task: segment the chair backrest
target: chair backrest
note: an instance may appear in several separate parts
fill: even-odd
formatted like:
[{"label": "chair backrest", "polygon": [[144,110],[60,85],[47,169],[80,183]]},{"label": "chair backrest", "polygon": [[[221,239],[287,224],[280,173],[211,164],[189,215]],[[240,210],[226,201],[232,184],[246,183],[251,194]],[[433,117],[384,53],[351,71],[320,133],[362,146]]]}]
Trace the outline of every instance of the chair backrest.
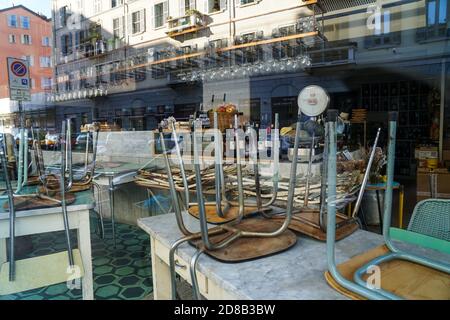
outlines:
[{"label": "chair backrest", "polygon": [[446,241],[450,241],[450,200],[436,199],[428,199],[418,203],[415,208],[410,222],[407,230],[418,233]]}]

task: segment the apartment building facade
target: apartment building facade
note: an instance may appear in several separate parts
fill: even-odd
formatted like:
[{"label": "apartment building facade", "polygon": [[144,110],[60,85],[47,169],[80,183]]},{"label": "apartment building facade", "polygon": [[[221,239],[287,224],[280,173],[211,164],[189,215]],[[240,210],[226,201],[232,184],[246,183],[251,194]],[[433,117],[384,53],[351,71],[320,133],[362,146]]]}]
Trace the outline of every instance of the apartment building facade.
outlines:
[{"label": "apartment building facade", "polygon": [[[73,114],[78,120],[92,118],[118,123],[125,129],[152,130],[162,118],[173,115],[181,119],[201,108],[207,110],[225,101],[235,104],[251,120],[269,126],[275,112],[280,114],[283,125],[288,125],[296,111],[298,92],[307,84],[320,84],[330,92],[332,106],[346,112],[355,107],[364,107],[372,112],[375,126],[389,110],[399,110],[403,127],[401,131],[405,144],[404,157],[399,157],[405,167],[410,163],[416,136],[427,136],[431,116],[420,116],[427,113],[428,97],[434,90],[444,94],[448,89],[450,30],[449,26],[450,8],[445,0],[312,0],[308,1],[292,0],[163,0],[147,1],[105,0],[83,1],[54,0],[56,82],[54,104],[75,107],[60,109],[70,113],[81,106],[86,106],[82,114]],[[443,110],[449,106],[447,95],[440,94],[441,118],[450,113]]]},{"label": "apartment building facade", "polygon": [[[176,108],[184,111],[177,112],[186,115],[211,99],[212,95],[218,96],[223,94],[204,94],[205,88],[195,89],[183,74],[192,72],[191,62],[196,64],[196,68],[203,68],[207,62],[203,61],[199,63],[182,57],[199,54],[208,50],[233,46],[237,37],[242,43],[264,38],[264,32],[269,36],[274,28],[282,27],[287,30],[297,24],[299,16],[308,16],[312,12],[301,1],[293,0],[283,1],[281,5],[270,1],[225,1],[196,0],[184,1],[179,0],[161,1],[112,1],[106,0],[93,2],[54,0],[56,48],[62,48],[55,54],[57,88],[56,103],[70,104],[75,101],[77,106],[82,102],[92,106],[94,100],[99,114],[93,117],[106,118],[120,118],[130,113],[129,108],[139,107],[139,113],[148,114],[166,108],[167,113],[175,112]],[[114,107],[103,107],[112,105],[110,99],[114,96],[121,97],[131,92],[138,95],[135,99],[124,98],[128,103],[116,102],[120,110],[114,111]],[[153,97],[157,96],[159,101],[149,102],[139,96],[146,92]],[[151,116],[149,122],[139,128],[148,128],[155,125],[155,120]],[[173,59],[167,63],[157,61]],[[131,124],[121,124],[127,128]],[[158,95],[151,94],[156,90]]]},{"label": "apartment building facade", "polygon": [[30,119],[33,119],[35,126],[43,127],[47,127],[47,122],[50,127],[54,127],[54,120],[51,111],[47,110],[49,98],[52,92],[53,67],[52,60],[52,25],[49,19],[23,6],[16,6],[0,10],[0,34],[2,38],[0,42],[0,84],[0,114],[1,124],[5,131],[10,131],[18,125],[18,105],[16,101],[10,100],[9,91],[7,65],[7,57],[13,57],[28,60],[30,66],[31,88],[31,92],[32,102],[24,102],[24,108],[27,112]]}]

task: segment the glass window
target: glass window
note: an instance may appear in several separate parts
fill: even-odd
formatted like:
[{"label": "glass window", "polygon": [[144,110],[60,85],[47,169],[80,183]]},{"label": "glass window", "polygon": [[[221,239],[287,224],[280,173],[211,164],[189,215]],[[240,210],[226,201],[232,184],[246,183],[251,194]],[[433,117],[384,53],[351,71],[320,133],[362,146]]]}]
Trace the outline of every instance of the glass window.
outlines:
[{"label": "glass window", "polygon": [[427,25],[430,26],[434,26],[438,24],[444,24],[447,22],[448,16],[448,7],[447,0],[429,0],[427,3]]},{"label": "glass window", "polygon": [[428,2],[427,11],[427,21],[429,26],[434,25],[436,22],[436,1],[430,1]]},{"label": "glass window", "polygon": [[196,1],[194,0],[179,0],[180,6],[180,16],[184,16],[189,10],[193,10],[196,9]]},{"label": "glass window", "polygon": [[68,14],[67,16],[68,8],[67,6],[64,6],[59,9],[59,19],[60,27],[62,27],[66,26],[67,22]]},{"label": "glass window", "polygon": [[208,12],[211,13],[212,13],[227,9],[226,8],[227,2],[227,0],[207,0],[208,2]]},{"label": "glass window", "polygon": [[17,28],[17,16],[15,15],[8,15],[8,26],[10,27]]},{"label": "glass window", "polygon": [[440,0],[439,3],[439,23],[442,24],[446,23],[447,21],[447,0]]},{"label": "glass window", "polygon": [[102,0],[94,0],[94,13],[96,13],[96,14],[101,12],[102,10]]},{"label": "glass window", "polygon": [[61,38],[61,51],[64,56],[70,54],[72,54],[73,50],[72,35],[70,32],[69,34],[63,35]]},{"label": "glass window", "polygon": [[9,37],[9,43],[13,44],[16,43],[16,36],[12,34],[10,34]]},{"label": "glass window", "polygon": [[114,8],[119,5],[119,1],[117,0],[111,0],[111,7]]},{"label": "glass window", "polygon": [[124,32],[123,25],[124,17],[120,17],[120,18],[113,19],[113,34],[114,38],[121,38],[124,36]]},{"label": "glass window", "polygon": [[31,36],[26,34],[22,35],[22,44],[29,45],[31,45],[32,41]]},{"label": "glass window", "polygon": [[44,77],[42,77],[41,80],[41,88],[45,90],[51,89],[52,85],[52,78]]},{"label": "glass window", "polygon": [[168,2],[166,1],[167,2],[162,2],[154,5],[154,27],[157,28],[164,26],[167,20],[168,14]]},{"label": "glass window", "polygon": [[24,29],[29,29],[30,27],[30,18],[25,16],[21,16],[21,27]]},{"label": "glass window", "polygon": [[132,13],[132,33],[135,34],[140,33],[145,31],[145,10],[142,10]]},{"label": "glass window", "polygon": [[50,39],[50,37],[43,37],[42,40],[42,45],[46,47],[47,47],[51,46]]},{"label": "glass window", "polygon": [[40,66],[43,68],[50,68],[51,66],[51,57],[40,57]]},{"label": "glass window", "polygon": [[[311,4],[305,8],[305,1],[273,1],[235,0],[231,3],[236,6],[235,23],[228,27],[229,14],[216,14],[227,9],[227,0],[170,0],[151,1],[130,1],[130,11],[123,17],[122,9],[111,10],[103,35],[108,38],[108,45],[125,33],[132,36],[116,43],[114,52],[108,52],[100,59],[86,59],[93,50],[84,50],[96,43],[87,31],[80,60],[75,62],[58,59],[60,89],[67,80],[60,77],[68,70],[87,70],[76,74],[75,81],[83,88],[80,93],[96,103],[96,90],[107,91],[111,104],[107,105],[98,98],[99,113],[112,118],[114,114],[113,104],[125,108],[138,96],[149,106],[184,106],[199,102],[205,111],[220,110],[220,106],[231,104],[243,109],[248,121],[259,121],[265,126],[273,126],[274,113],[279,113],[281,124],[291,126],[295,120],[298,93],[308,83],[316,83],[328,89],[330,96],[330,107],[349,115],[348,122],[352,120],[352,109],[366,109],[369,115],[367,119],[367,142],[373,141],[373,134],[389,111],[400,111],[400,123],[397,173],[407,173],[412,165],[419,166],[414,157],[414,150],[419,140],[426,145],[436,143],[439,137],[430,135],[430,129],[438,130],[442,91],[449,92],[450,55],[448,45],[449,38],[449,0],[397,1],[353,0],[343,1],[326,0],[320,2],[327,11],[322,14],[319,6]],[[195,21],[189,17],[178,19],[194,8],[209,16],[201,20],[200,28],[191,28],[182,23]],[[66,31],[57,31],[57,42],[63,53],[70,53],[72,42]],[[364,130],[358,124],[349,129],[355,131],[348,135],[358,145],[364,145]],[[100,0],[86,1],[91,16],[84,27],[100,18],[92,14],[94,4]],[[122,5],[121,0],[103,0],[105,9]],[[154,115],[157,123],[170,112]],[[102,76],[97,78],[96,67],[100,63]],[[169,29],[165,29],[168,15],[172,17]],[[80,37],[75,36],[77,45],[83,43]],[[152,31],[140,36],[146,29],[149,25]],[[140,120],[136,120],[135,128],[141,127]],[[6,43],[6,34],[15,33],[12,29],[3,36]],[[238,7],[251,4],[245,10]],[[41,65],[49,65],[44,58]],[[450,104],[445,100],[447,110]]]},{"label": "glass window", "polygon": [[28,62],[30,66],[30,67],[34,66],[34,57],[29,55],[27,56],[22,56],[22,59],[28,61]]}]

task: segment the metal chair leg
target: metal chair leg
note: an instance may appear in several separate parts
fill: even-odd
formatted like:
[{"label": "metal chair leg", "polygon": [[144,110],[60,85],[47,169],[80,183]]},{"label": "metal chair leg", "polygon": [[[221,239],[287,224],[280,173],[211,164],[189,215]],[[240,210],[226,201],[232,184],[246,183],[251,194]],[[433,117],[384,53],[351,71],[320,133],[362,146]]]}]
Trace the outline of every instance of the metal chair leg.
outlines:
[{"label": "metal chair leg", "polygon": [[383,234],[383,219],[381,209],[381,204],[380,199],[379,192],[380,191],[376,190],[376,194],[377,202],[378,211],[380,227],[380,234]]},{"label": "metal chair leg", "polygon": [[[175,257],[175,253],[179,246],[188,241],[193,240],[196,238],[194,235],[192,235],[180,239],[173,244],[169,252],[169,263],[171,282],[171,299],[173,300],[177,300],[176,278],[176,270]],[[201,236],[197,236],[198,239]]]},{"label": "metal chair leg", "polygon": [[198,300],[202,300],[202,299],[198,283],[197,274],[198,261],[200,257],[204,252],[205,251],[201,249],[197,251],[197,253],[192,257],[191,261],[190,270],[193,293],[194,299]]},{"label": "metal chair leg", "polygon": [[[105,237],[105,233],[104,222],[102,212],[102,201],[100,185],[97,183],[93,182],[93,185],[94,189],[97,189],[98,200],[97,204],[98,208],[98,212],[97,213],[100,223],[101,232],[100,234],[102,241]],[[94,194],[95,196],[95,192],[94,190]]]},{"label": "metal chair leg", "polygon": [[113,177],[109,177],[109,190],[110,210],[111,216],[112,232],[112,236],[114,248],[116,247],[116,239],[115,220],[114,200],[114,188]]},{"label": "metal chair leg", "polygon": [[[64,141],[61,147],[61,175],[60,179],[61,201],[62,209],[64,226],[67,244],[68,252],[69,264],[71,267],[74,266],[74,260],[71,242],[70,235],[70,231],[69,220],[66,202],[65,196],[66,188],[66,181],[65,177],[66,171],[66,161],[67,151],[66,149],[67,143],[66,139],[70,140],[71,136],[70,135],[67,137],[65,129],[66,129],[66,123],[64,120],[62,127],[63,137],[62,141]],[[70,120],[68,120],[68,125],[70,128]],[[68,151],[71,152],[71,150]]]}]

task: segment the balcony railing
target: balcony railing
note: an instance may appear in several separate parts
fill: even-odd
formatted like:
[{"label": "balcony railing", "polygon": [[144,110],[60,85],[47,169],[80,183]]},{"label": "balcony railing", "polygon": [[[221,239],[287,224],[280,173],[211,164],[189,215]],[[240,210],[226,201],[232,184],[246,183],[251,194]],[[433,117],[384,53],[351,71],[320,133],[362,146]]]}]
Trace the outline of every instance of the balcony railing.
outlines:
[{"label": "balcony railing", "polygon": [[319,49],[314,48],[309,51],[309,55],[312,61],[312,67],[320,67],[340,65],[351,64],[355,63],[355,52],[357,48],[356,43],[349,43],[345,44],[340,44],[336,46],[329,46],[325,48]]},{"label": "balcony railing", "polygon": [[383,48],[395,46],[401,44],[401,32],[394,32],[390,33],[384,34],[379,35],[367,36],[364,41],[364,45],[366,49],[370,49]]},{"label": "balcony railing", "polygon": [[167,34],[172,37],[188,33],[195,32],[202,28],[206,26],[206,20],[204,15],[197,11],[192,11],[187,15],[180,17],[168,20],[169,28]]},{"label": "balcony railing", "polygon": [[418,29],[417,28],[416,36],[416,40],[419,44],[420,43],[431,41],[448,40],[450,37],[450,29],[447,24],[443,24],[441,25],[431,26]]}]

